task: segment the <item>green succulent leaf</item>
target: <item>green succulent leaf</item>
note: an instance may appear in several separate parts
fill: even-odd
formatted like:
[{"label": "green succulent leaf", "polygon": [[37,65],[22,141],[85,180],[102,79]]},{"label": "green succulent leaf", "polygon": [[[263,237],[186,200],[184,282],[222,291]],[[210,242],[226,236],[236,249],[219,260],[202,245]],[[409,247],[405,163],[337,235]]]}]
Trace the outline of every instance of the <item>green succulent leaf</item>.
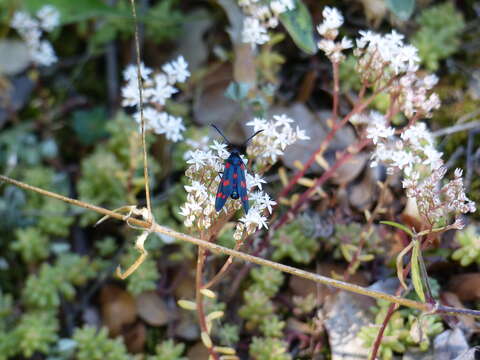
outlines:
[{"label": "green succulent leaf", "polygon": [[313,32],[313,26],[311,16],[307,8],[301,0],[295,0],[295,9],[284,12],[278,17],[297,46],[308,54],[312,55],[316,53],[317,49],[314,39]]}]

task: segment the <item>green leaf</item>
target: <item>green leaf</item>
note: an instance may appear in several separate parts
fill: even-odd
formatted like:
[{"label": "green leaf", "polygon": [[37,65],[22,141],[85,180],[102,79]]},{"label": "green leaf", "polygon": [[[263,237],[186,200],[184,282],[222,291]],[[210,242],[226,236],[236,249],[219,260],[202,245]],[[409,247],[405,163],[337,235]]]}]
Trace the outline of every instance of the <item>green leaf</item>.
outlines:
[{"label": "green leaf", "polygon": [[396,222],[390,221],[380,221],[381,224],[384,224],[392,226],[397,228],[405,232],[411,236],[412,237],[414,236],[413,232],[406,226],[402,224]]},{"label": "green leaf", "polygon": [[415,0],[386,0],[386,4],[392,13],[400,19],[404,21],[408,20],[412,14],[414,10],[415,6]]},{"label": "green leaf", "polygon": [[316,54],[317,48],[314,40],[312,19],[308,10],[301,0],[295,0],[295,9],[284,12],[278,17],[297,46],[308,54]]},{"label": "green leaf", "polygon": [[[83,0],[79,1],[57,0],[49,0],[48,4],[56,7],[61,15],[61,23],[64,24],[86,20],[94,17],[118,15],[118,11],[114,8],[109,6],[102,0]],[[45,4],[45,0],[25,0],[24,4],[27,10],[32,13],[36,12]],[[128,16],[128,13],[124,13],[123,16]]]},{"label": "green leaf", "polygon": [[245,99],[246,98],[251,87],[251,84],[243,82],[230,82],[230,83],[227,88],[224,95],[228,98],[234,101],[239,102]]},{"label": "green leaf", "polygon": [[422,283],[419,263],[420,249],[420,242],[416,240],[413,240],[413,248],[411,262],[411,276],[414,288],[418,297],[419,297],[422,302],[425,302],[425,296]]},{"label": "green leaf", "polygon": [[73,120],[73,128],[80,142],[81,142],[85,145],[91,145],[99,140],[108,136],[108,133],[105,128],[108,118],[105,109],[101,107],[97,107],[90,110],[82,110],[74,112],[72,122]]}]

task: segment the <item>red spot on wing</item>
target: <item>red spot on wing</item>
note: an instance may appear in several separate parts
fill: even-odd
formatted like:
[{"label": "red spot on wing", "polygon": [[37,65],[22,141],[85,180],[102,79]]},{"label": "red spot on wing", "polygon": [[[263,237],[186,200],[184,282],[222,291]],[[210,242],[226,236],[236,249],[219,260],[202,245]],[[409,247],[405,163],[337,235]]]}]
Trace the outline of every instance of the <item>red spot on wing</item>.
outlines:
[{"label": "red spot on wing", "polygon": [[223,194],[222,198],[225,199],[226,199],[227,195],[226,197],[226,194]]},{"label": "red spot on wing", "polygon": [[244,196],[243,199],[245,201],[249,200],[248,199],[248,196]]},{"label": "red spot on wing", "polygon": [[224,186],[228,186],[230,183],[230,181],[229,180],[225,180],[223,183]]},{"label": "red spot on wing", "polygon": [[238,178],[238,174],[236,173],[234,173],[233,176],[234,179],[237,179]]},{"label": "red spot on wing", "polygon": [[218,192],[217,194],[217,198],[222,198],[223,195],[222,192]]},{"label": "red spot on wing", "polygon": [[242,170],[245,170],[245,168],[244,164],[241,164],[240,167]]},{"label": "red spot on wing", "polygon": [[225,167],[227,170],[230,166],[230,163],[228,162],[226,162]]},{"label": "red spot on wing", "polygon": [[245,188],[246,186],[245,182],[243,181],[242,180],[240,184],[242,188]]}]

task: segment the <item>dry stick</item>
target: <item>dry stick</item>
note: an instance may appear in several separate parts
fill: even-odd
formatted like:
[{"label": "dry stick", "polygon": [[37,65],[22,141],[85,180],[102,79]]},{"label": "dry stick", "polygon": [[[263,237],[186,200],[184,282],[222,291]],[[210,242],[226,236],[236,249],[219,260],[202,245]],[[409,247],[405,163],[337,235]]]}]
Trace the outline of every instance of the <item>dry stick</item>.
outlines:
[{"label": "dry stick", "polygon": [[[203,286],[203,288],[209,289],[214,286],[218,284],[224,277],[228,272],[227,271],[230,267],[233,262],[233,256],[229,256],[221,268],[218,272],[208,283]],[[245,238],[243,236],[240,240],[236,242],[236,243],[233,249],[238,251],[240,249],[244,242]]]},{"label": "dry stick", "polygon": [[[152,224],[146,221],[135,218],[128,218],[129,223],[153,232],[163,234],[207,249],[214,253],[230,255],[244,261],[249,262],[268,267],[319,283],[363,295],[392,302],[400,305],[428,312],[465,314],[480,317],[480,311],[465,309],[460,309],[436,304],[435,308],[430,304],[420,302],[361,287],[357,285],[333,279],[303,270],[258,257],[247,254],[181,233],[155,223]],[[33,191],[45,196],[53,198],[123,221],[127,220],[124,215],[115,212],[110,210],[74,199],[55,193],[15,180],[0,174],[0,180],[16,186],[26,190]]]},{"label": "dry stick", "polygon": [[151,204],[149,182],[148,166],[146,146],[145,135],[145,124],[143,110],[143,83],[141,71],[140,50],[138,31],[138,25],[135,4],[135,0],[130,0],[131,4],[133,19],[134,17],[135,39],[136,57],[137,73],[139,96],[139,102],[138,107],[140,112],[141,126],[142,140],[144,171],[145,189],[146,203],[148,211],[150,214],[152,213]]}]

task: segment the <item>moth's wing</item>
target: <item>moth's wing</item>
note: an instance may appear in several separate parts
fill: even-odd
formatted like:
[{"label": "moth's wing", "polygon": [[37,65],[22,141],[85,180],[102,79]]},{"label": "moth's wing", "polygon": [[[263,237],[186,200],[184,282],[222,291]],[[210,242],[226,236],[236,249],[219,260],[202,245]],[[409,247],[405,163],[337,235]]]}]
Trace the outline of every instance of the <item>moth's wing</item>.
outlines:
[{"label": "moth's wing", "polygon": [[215,208],[217,212],[222,209],[226,201],[230,196],[233,190],[233,180],[234,166],[229,162],[228,158],[225,163],[224,172],[219,185],[216,197],[215,204]]},{"label": "moth's wing", "polygon": [[237,190],[239,194],[240,199],[241,199],[245,214],[247,214],[249,210],[249,204],[247,187],[246,182],[245,167],[243,163],[243,161],[241,164],[235,167],[235,173],[236,173],[238,177],[237,182]]}]

